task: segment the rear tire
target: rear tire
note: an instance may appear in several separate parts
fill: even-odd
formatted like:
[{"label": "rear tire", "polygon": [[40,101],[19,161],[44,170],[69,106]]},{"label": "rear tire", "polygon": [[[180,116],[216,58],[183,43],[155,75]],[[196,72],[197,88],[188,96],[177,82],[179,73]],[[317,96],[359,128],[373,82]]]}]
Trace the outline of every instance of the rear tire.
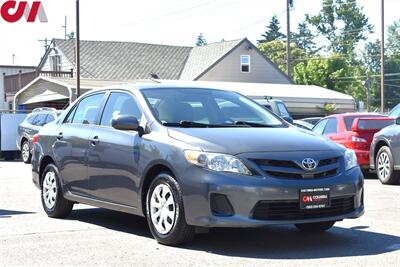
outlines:
[{"label": "rear tire", "polygon": [[195,236],[195,227],[187,224],[186,222],[182,197],[182,193],[179,184],[171,174],[167,172],[164,172],[157,175],[155,179],[153,180],[147,193],[146,202],[146,215],[149,227],[153,236],[159,243],[172,246],[182,244],[191,241]]},{"label": "rear tire", "polygon": [[395,171],[394,168],[394,162],[392,154],[390,148],[386,146],[384,146],[380,148],[376,157],[376,169],[377,175],[382,184],[386,184],[390,185],[399,184],[400,182],[400,171]]},{"label": "rear tire", "polygon": [[335,221],[328,221],[326,222],[309,223],[299,224],[295,224],[296,227],[300,230],[306,232],[323,232],[331,228],[335,223]]},{"label": "rear tire", "polygon": [[31,158],[32,156],[30,146],[28,141],[26,140],[22,143],[21,148],[21,156],[24,163],[29,164],[31,163]]},{"label": "rear tire", "polygon": [[48,164],[43,172],[41,180],[41,195],[42,205],[44,210],[49,217],[56,218],[65,218],[71,213],[74,203],[64,198],[62,193],[61,184],[59,178],[59,173],[57,167],[53,164]]}]

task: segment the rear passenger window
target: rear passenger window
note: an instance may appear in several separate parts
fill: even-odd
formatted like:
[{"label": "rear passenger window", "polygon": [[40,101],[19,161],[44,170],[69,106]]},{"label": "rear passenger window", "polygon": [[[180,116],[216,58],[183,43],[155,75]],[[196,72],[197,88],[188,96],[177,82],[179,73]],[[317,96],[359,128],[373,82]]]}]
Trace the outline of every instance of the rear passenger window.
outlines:
[{"label": "rear passenger window", "polygon": [[80,101],[74,115],[73,116],[72,123],[81,124],[94,124],[96,121],[97,116],[104,97],[104,93],[93,95],[92,95],[85,98]]},{"label": "rear passenger window", "polygon": [[34,114],[30,115],[27,119],[27,122],[32,125],[33,123],[33,122],[37,116],[38,115],[32,115]]},{"label": "rear passenger window", "polygon": [[55,117],[53,115],[49,114],[48,114],[46,118],[45,124],[46,123],[47,124],[55,120]]},{"label": "rear passenger window", "polygon": [[110,97],[108,98],[107,103],[103,112],[100,124],[104,126],[111,126],[111,122],[113,117],[120,115],[126,115],[135,116],[140,123],[141,116],[141,112],[136,103],[131,95],[124,93],[111,93]]},{"label": "rear passenger window", "polygon": [[322,135],[324,131],[326,125],[328,121],[329,120],[323,120],[319,122],[318,122],[316,126],[312,129],[312,131],[318,134]]},{"label": "rear passenger window", "polygon": [[333,134],[337,133],[337,119],[335,118],[330,118],[332,119],[328,119],[328,121],[325,127],[325,129],[323,133],[324,134]]},{"label": "rear passenger window", "polygon": [[39,126],[43,126],[45,124],[46,114],[38,114],[35,118],[32,123],[32,125]]}]

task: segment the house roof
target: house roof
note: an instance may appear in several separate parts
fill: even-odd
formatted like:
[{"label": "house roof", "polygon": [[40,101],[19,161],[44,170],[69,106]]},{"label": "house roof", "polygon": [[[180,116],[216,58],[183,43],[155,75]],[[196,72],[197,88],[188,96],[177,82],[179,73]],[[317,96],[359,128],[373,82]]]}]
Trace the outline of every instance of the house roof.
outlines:
[{"label": "house roof", "polygon": [[[151,73],[156,74],[160,79],[169,80],[196,80],[200,77],[242,43],[246,41],[251,43],[245,38],[235,40],[218,42],[199,47],[176,46],[131,42],[99,41],[81,41],[81,76],[85,78],[109,80],[126,80],[149,79]],[[75,40],[54,39],[53,43],[70,62],[75,66]],[[282,72],[269,59],[262,55],[277,71]],[[44,65],[44,59],[39,65],[39,69]],[[48,56],[50,48],[44,57]],[[286,78],[290,81],[289,77]]]},{"label": "house roof", "polygon": [[[96,41],[81,41],[81,75],[85,78],[107,79],[118,80],[128,80],[150,78],[150,73],[154,73],[163,79],[178,79],[187,59],[192,47],[173,46],[163,45],[128,42]],[[74,40],[70,40],[54,39],[56,45],[68,59],[71,63],[75,62]]]},{"label": "house roof", "polygon": [[179,79],[186,80],[194,80],[198,77],[213,65],[220,60],[233,49],[239,45],[243,41],[247,39],[237,39],[239,40],[226,41],[215,43],[210,44],[203,46],[193,48],[190,53],[188,59],[181,75]]}]

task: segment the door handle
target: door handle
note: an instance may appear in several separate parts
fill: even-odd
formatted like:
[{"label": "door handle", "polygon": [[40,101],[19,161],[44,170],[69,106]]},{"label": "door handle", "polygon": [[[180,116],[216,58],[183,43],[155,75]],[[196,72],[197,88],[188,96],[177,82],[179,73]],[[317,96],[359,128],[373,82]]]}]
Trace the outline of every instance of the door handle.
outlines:
[{"label": "door handle", "polygon": [[58,140],[61,140],[63,138],[63,134],[64,133],[60,132],[57,137]]},{"label": "door handle", "polygon": [[99,141],[100,141],[98,136],[95,136],[90,140],[93,145],[97,145],[95,144],[99,143]]}]

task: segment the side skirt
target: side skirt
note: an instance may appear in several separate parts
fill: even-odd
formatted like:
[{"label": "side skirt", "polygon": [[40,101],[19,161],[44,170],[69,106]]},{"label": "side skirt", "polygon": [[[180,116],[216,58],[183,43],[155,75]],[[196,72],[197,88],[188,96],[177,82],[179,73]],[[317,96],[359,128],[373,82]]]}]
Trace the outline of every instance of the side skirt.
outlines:
[{"label": "side skirt", "polygon": [[139,213],[136,207],[128,206],[109,202],[90,198],[74,194],[69,191],[68,191],[64,193],[64,197],[69,200],[75,202],[84,204],[96,207],[108,209],[127,213],[141,216],[145,216],[144,215]]}]

